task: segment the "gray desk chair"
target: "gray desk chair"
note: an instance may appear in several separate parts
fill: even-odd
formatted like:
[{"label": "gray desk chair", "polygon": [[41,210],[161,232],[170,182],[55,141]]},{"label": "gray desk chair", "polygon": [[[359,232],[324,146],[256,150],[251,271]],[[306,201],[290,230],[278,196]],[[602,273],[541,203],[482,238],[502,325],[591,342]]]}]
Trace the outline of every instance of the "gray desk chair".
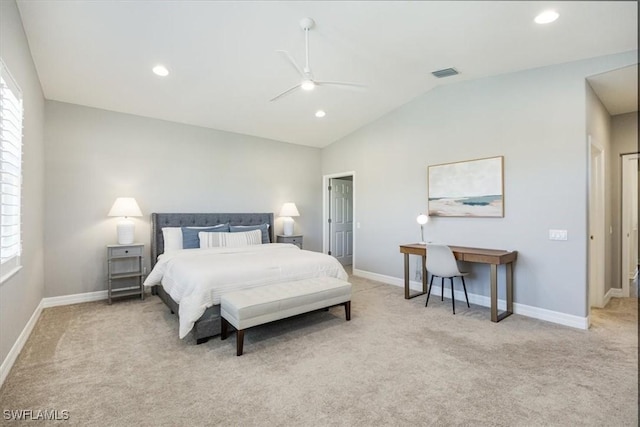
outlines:
[{"label": "gray desk chair", "polygon": [[470,308],[464,277],[469,273],[460,271],[458,264],[453,253],[449,247],[445,245],[427,244],[426,249],[427,254],[426,265],[427,271],[431,273],[431,277],[425,307],[427,307],[432,287],[434,277],[441,277],[441,299],[443,302],[444,296],[444,279],[447,278],[451,280],[451,291],[453,314],[455,314],[455,303],[453,281],[453,277],[461,277],[467,305]]}]

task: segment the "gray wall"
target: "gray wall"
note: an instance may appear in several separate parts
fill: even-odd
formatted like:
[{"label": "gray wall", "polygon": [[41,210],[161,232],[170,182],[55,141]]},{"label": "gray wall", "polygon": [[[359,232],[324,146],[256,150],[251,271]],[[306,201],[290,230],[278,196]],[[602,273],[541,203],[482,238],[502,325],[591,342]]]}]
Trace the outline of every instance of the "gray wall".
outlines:
[{"label": "gray wall", "polygon": [[611,281],[613,289],[621,287],[621,226],[621,190],[622,171],[621,168],[621,154],[626,154],[638,152],[638,111],[635,112],[612,116],[611,121],[612,142],[609,163],[611,174],[611,189],[612,197],[611,201],[612,211],[611,215],[613,230],[611,246],[612,256],[613,259]]},{"label": "gray wall", "polygon": [[106,215],[117,196],[135,196],[145,217],[136,219],[136,241],[150,244],[150,213],[155,212],[274,212],[276,216],[276,233],[281,233],[282,225],[277,215],[284,201],[295,201],[301,216],[296,219],[296,232],[304,235],[304,249],[321,250],[321,195],[320,150],[230,133],[51,101],[47,101],[45,106],[46,176],[46,297],[105,290],[105,245],[116,243],[116,219]]},{"label": "gray wall", "polygon": [[[585,77],[634,63],[636,52],[547,67],[439,87],[322,150],[322,174],[355,170],[355,200],[357,220],[362,227],[355,230],[354,269],[399,278],[403,276],[403,263],[397,245],[419,240],[419,228],[414,218],[427,207],[427,165],[502,155],[505,159],[505,218],[432,218],[425,230],[427,240],[459,245],[519,250],[519,256],[515,269],[515,302],[581,317],[587,317],[587,211],[587,165]],[[476,265],[468,286],[473,293],[488,295],[488,268]],[[568,230],[568,241],[549,241],[547,231],[552,228]]]},{"label": "gray wall", "polygon": [[0,55],[22,90],[24,103],[23,171],[22,234],[23,243],[22,262],[23,268],[15,275],[0,285],[0,360],[3,362],[40,302],[44,294],[44,249],[43,244],[44,200],[44,154],[43,131],[44,98],[15,2],[2,0],[0,4]]}]

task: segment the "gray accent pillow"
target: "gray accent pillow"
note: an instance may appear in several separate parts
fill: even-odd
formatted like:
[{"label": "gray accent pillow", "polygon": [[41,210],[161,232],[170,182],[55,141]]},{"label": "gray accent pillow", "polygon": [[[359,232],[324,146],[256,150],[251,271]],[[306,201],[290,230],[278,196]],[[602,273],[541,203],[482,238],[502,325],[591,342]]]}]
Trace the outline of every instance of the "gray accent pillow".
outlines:
[{"label": "gray accent pillow", "polygon": [[209,227],[182,227],[182,231],[183,249],[200,248],[200,242],[198,234],[200,232],[229,232],[229,224],[220,224],[215,226]]}]

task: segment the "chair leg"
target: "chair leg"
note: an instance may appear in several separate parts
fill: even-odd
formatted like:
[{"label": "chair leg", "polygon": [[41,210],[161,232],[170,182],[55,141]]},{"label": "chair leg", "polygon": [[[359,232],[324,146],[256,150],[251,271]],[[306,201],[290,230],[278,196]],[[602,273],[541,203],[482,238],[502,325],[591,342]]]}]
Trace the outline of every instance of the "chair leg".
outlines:
[{"label": "chair leg", "polygon": [[450,277],[451,291],[452,305],[453,311],[454,316],[455,314],[455,305],[454,290],[453,281],[453,277]]},{"label": "chair leg", "polygon": [[460,276],[463,284],[463,287],[467,304],[468,308],[470,308],[467,292],[464,277],[462,276]]},{"label": "chair leg", "polygon": [[425,302],[425,307],[427,307],[431,291],[432,287],[433,280],[434,276],[432,275],[430,280],[429,287],[427,295],[426,304]]},{"label": "chair leg", "polygon": [[444,286],[444,277],[442,277],[441,280],[441,301],[445,300],[444,299],[444,290],[443,292]]}]

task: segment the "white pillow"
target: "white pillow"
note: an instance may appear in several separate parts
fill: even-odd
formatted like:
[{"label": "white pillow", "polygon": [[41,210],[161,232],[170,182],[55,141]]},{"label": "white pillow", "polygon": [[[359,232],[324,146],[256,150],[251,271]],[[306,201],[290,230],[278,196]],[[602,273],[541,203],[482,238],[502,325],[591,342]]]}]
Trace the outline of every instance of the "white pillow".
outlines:
[{"label": "white pillow", "polygon": [[[182,227],[163,227],[162,229],[164,244],[164,253],[170,252],[183,249],[183,240]],[[185,227],[191,229],[201,229],[215,227],[213,226],[205,226],[201,227]]]},{"label": "white pillow", "polygon": [[198,236],[200,240],[200,248],[223,247],[243,247],[253,245],[258,245],[262,244],[262,231],[258,229],[246,232],[199,232]]},{"label": "white pillow", "polygon": [[182,231],[181,227],[163,227],[162,229],[164,245],[164,253],[168,253],[174,251],[183,249],[182,238]]}]

